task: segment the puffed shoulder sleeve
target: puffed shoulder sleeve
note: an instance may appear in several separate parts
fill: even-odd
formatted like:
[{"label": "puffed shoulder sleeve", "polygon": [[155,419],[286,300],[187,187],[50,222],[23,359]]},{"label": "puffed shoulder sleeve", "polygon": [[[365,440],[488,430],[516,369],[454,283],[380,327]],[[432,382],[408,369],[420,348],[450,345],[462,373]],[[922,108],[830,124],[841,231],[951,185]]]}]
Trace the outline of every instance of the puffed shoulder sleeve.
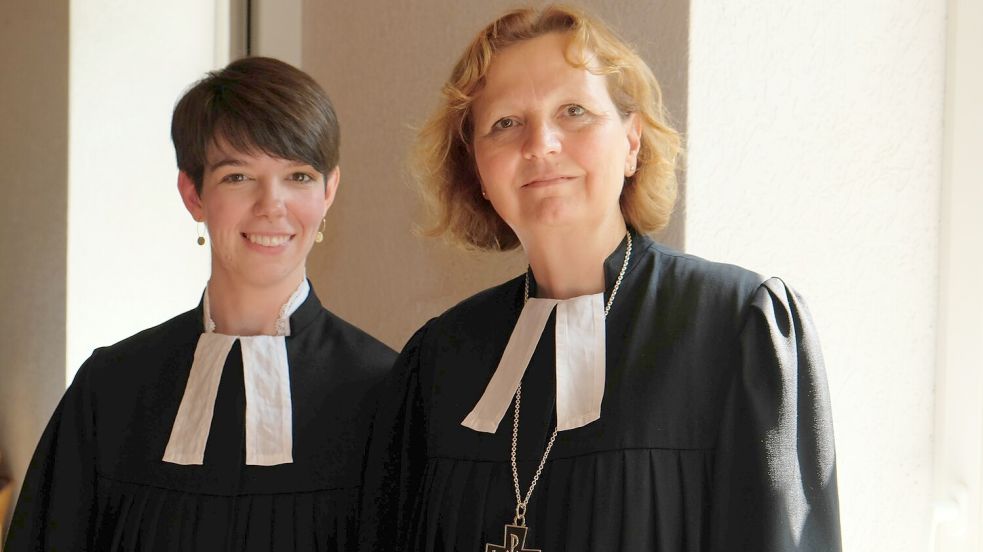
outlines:
[{"label": "puffed shoulder sleeve", "polygon": [[400,550],[414,510],[414,498],[420,485],[427,456],[426,443],[426,420],[423,404],[423,387],[421,383],[421,370],[425,361],[423,351],[429,322],[410,339],[397,359],[380,392],[379,407],[374,418],[366,459],[362,491],[360,525],[360,551],[389,551]]},{"label": "puffed shoulder sleeve", "polygon": [[44,431],[27,470],[12,519],[5,551],[12,552],[59,550],[89,550],[93,514],[95,509],[96,455],[94,428],[94,414],[91,387],[93,356],[82,367],[63,396]]},{"label": "puffed shoulder sleeve", "polygon": [[751,299],[740,335],[741,369],[735,374],[727,395],[715,457],[711,527],[712,550],[799,551],[840,551],[841,547],[834,443],[828,386],[817,335],[803,300],[780,280],[772,278],[761,284]]}]

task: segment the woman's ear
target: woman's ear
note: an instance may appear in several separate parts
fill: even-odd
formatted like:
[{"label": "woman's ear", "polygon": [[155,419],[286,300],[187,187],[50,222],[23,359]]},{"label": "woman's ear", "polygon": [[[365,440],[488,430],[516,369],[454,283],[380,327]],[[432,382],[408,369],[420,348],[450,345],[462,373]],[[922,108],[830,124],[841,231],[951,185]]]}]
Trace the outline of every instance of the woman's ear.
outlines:
[{"label": "woman's ear", "polygon": [[333,203],[340,181],[340,166],[336,166],[332,171],[325,175],[325,181],[324,216],[326,216],[328,210]]},{"label": "woman's ear", "polygon": [[185,207],[196,222],[204,222],[204,211],[200,196],[197,190],[194,182],[188,174],[180,170],[178,177],[178,189]]},{"label": "woman's ear", "polygon": [[632,177],[637,170],[638,155],[640,150],[641,140],[641,119],[638,113],[636,112],[630,114],[625,122],[626,137],[629,147],[625,162],[625,177]]}]

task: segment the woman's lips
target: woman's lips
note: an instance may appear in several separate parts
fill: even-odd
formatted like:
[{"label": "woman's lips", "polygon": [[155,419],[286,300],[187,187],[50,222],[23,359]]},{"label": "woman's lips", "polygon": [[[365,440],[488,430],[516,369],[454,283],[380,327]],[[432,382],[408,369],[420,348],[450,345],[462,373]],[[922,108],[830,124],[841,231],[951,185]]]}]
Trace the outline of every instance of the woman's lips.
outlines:
[{"label": "woman's lips", "polygon": [[523,187],[542,187],[560,184],[574,177],[558,175],[544,175],[546,176],[537,177],[526,183]]},{"label": "woman's lips", "polygon": [[263,234],[243,233],[243,237],[251,243],[265,247],[278,247],[288,242],[293,238],[293,234]]}]

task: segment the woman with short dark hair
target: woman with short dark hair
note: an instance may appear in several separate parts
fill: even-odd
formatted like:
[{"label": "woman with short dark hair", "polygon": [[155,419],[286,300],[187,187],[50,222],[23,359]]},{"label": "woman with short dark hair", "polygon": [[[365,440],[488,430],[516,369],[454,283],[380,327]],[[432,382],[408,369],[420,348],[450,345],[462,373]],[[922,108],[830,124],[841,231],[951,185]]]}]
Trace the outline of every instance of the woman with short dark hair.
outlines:
[{"label": "woman with short dark hair", "polygon": [[508,250],[521,246],[530,261],[527,273],[461,302],[420,329],[401,352],[374,425],[366,478],[362,550],[585,551],[836,551],[840,547],[834,452],[827,388],[816,335],[801,299],[780,280],[673,251],[646,235],[666,224],[676,193],[674,173],[680,138],[666,121],[656,80],[642,59],[597,20],[570,8],[512,10],[485,27],[464,51],[443,89],[441,104],[420,135],[421,180],[437,216],[432,232],[477,249]]},{"label": "woman with short dark hair", "polygon": [[308,75],[284,63],[269,58],[245,58],[209,75],[186,92],[174,110],[172,133],[179,169],[178,189],[192,218],[207,227],[211,250],[211,275],[198,307],[114,345],[97,349],[80,369],[45,430],[24,481],[6,548],[13,552],[33,550],[349,550],[355,547],[359,488],[369,421],[375,404],[370,393],[396,356],[388,347],[323,308],[306,278],[306,258],[315,242],[321,241],[324,218],[338,188],[339,127],[328,96]]}]

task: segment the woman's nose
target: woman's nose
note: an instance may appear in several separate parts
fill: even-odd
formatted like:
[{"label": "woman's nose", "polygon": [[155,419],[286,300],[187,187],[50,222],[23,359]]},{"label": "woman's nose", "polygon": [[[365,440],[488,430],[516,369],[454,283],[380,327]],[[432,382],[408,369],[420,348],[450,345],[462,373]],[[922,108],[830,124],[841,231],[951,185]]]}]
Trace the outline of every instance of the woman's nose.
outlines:
[{"label": "woman's nose", "polygon": [[254,210],[257,215],[270,217],[281,216],[285,211],[283,183],[275,179],[263,179],[257,189],[257,195]]},{"label": "woman's nose", "polygon": [[548,121],[541,121],[539,122],[530,122],[526,128],[526,134],[524,145],[523,155],[526,159],[539,158],[544,158],[549,155],[559,152],[561,148],[561,137],[558,129]]}]

